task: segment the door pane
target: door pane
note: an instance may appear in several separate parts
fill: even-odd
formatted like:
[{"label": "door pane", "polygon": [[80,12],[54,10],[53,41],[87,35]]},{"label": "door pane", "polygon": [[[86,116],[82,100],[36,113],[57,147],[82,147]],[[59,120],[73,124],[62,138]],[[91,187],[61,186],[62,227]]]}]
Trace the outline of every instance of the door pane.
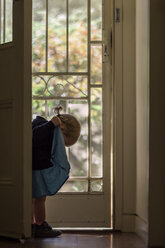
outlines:
[{"label": "door pane", "polygon": [[102,0],[91,0],[91,40],[102,40]]},{"label": "door pane", "polygon": [[33,119],[37,116],[39,116],[46,117],[45,110],[45,101],[41,100],[33,100],[32,103],[32,119]]},{"label": "door pane", "polygon": [[[102,191],[101,182],[95,179],[102,180],[103,175],[102,128],[102,54],[101,26],[102,18],[101,16],[102,0],[95,1],[91,0],[91,11],[89,11],[90,1],[64,0],[46,0],[45,4],[40,0],[34,0],[38,4],[34,5],[34,12],[39,15],[42,21],[41,26],[47,36],[43,35],[43,43],[46,50],[44,57],[44,61],[48,61],[48,71],[43,72],[37,71],[39,68],[35,69],[33,75],[33,118],[37,115],[41,115],[49,120],[54,114],[54,107],[62,104],[64,113],[70,113],[76,116],[81,124],[81,135],[78,141],[73,147],[67,148],[67,152],[71,167],[70,175],[72,184],[68,179],[67,185],[74,185],[74,181],[80,186],[84,179],[88,186],[81,191],[89,192]],[[91,42],[88,38],[89,23],[92,28],[97,27],[98,32],[93,37]],[[34,27],[39,21],[36,16],[34,22]],[[37,49],[34,46],[34,55]],[[89,54],[86,48],[90,49]],[[68,186],[70,191],[72,186]],[[41,49],[40,52],[45,51]],[[91,16],[87,15],[91,13]],[[89,22],[91,19],[91,25]]]},{"label": "door pane", "polygon": [[91,91],[91,176],[94,177],[102,177],[103,175],[102,153],[102,89],[100,88],[92,88]]},{"label": "door pane", "polygon": [[87,1],[83,0],[78,0],[80,1],[74,0],[70,0],[69,3],[69,71],[72,72],[82,72],[87,71],[87,39],[88,35],[87,28]]},{"label": "door pane", "polygon": [[49,0],[48,3],[48,71],[51,72],[59,72],[66,71],[66,24],[67,20],[66,11],[66,0]]},{"label": "door pane", "polygon": [[68,109],[69,113],[70,113],[77,117],[80,122],[81,126],[81,135],[77,143],[72,147],[70,147],[68,151],[69,159],[71,166],[70,176],[73,177],[81,177],[86,176],[87,178],[88,172],[88,105],[87,101],[79,100],[71,100],[73,101],[69,101]]},{"label": "door pane", "polygon": [[5,44],[3,43],[11,42],[13,39],[13,0],[0,0],[0,44]]},{"label": "door pane", "polygon": [[90,187],[90,191],[93,192],[102,192],[103,190],[103,180],[102,179],[100,180],[91,180]]},{"label": "door pane", "polygon": [[102,84],[102,44],[98,45],[94,44],[96,45],[91,45],[91,84]]},{"label": "door pane", "polygon": [[46,70],[46,0],[36,0],[38,1],[33,1],[33,16],[32,35],[32,68],[33,72],[45,72]]},{"label": "door pane", "polygon": [[46,90],[46,83],[44,77],[37,76],[33,76],[32,79],[32,92],[33,96],[40,96],[45,94]]},{"label": "door pane", "polygon": [[5,42],[9,42],[12,41],[13,31],[12,32],[13,20],[13,0],[6,0],[6,33]]},{"label": "door pane", "polygon": [[73,98],[80,97],[87,97],[87,84],[88,86],[87,77],[85,76],[80,76],[82,75],[76,76],[71,76],[65,75],[59,76],[49,75],[51,76],[39,75],[34,75],[32,79],[33,87],[33,96],[37,96],[64,97],[69,97]]},{"label": "door pane", "polygon": [[67,181],[60,190],[59,192],[87,192],[88,190],[88,182],[87,180],[85,181]]},{"label": "door pane", "polygon": [[48,93],[53,96],[69,97],[73,98],[78,97],[86,97],[87,95],[87,77],[85,76],[67,76],[62,75],[64,76],[54,76],[48,81],[47,86]]},{"label": "door pane", "polygon": [[37,100],[33,100],[33,119],[34,117],[35,119],[36,115],[40,115],[46,118],[46,119],[50,119],[54,114],[53,110],[55,106],[62,105],[65,113],[66,112],[72,114],[80,121],[81,127],[81,136],[80,136],[78,141],[77,142],[73,147],[67,148],[68,157],[71,164],[71,168],[70,175],[72,177],[87,177],[88,173],[88,104],[86,100],[67,100],[69,101],[63,100],[39,100],[35,99]]},{"label": "door pane", "polygon": [[0,44],[3,44],[4,42],[4,1],[0,1]]}]

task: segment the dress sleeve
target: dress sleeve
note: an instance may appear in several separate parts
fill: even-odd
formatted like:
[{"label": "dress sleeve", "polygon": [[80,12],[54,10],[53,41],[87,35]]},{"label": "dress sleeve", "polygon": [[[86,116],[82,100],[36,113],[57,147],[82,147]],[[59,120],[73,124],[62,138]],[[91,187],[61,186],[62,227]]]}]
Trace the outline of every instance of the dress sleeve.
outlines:
[{"label": "dress sleeve", "polygon": [[36,143],[41,142],[50,137],[51,135],[52,137],[53,132],[55,127],[52,121],[49,121],[45,123],[35,127],[32,129],[33,141],[33,142],[37,141],[38,142]]}]

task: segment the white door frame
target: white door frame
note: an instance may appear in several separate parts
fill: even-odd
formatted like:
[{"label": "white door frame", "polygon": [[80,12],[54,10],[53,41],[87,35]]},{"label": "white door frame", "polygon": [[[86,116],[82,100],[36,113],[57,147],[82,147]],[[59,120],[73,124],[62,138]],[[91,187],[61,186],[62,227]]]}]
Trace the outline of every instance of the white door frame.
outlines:
[{"label": "white door frame", "polygon": [[123,151],[122,147],[123,141],[122,142],[123,123],[122,114],[123,116],[122,103],[122,80],[123,76],[122,59],[122,52],[123,54],[122,47],[122,0],[114,0],[114,19],[115,17],[115,8],[120,8],[120,22],[116,23],[114,20],[113,27],[114,27],[113,34],[113,44],[114,42],[113,51],[113,150],[114,148],[113,155],[114,178],[114,229],[121,230],[122,212],[122,173],[123,155]]},{"label": "white door frame", "polygon": [[[135,0],[114,0],[114,44],[113,49],[114,49],[113,86],[114,100],[113,105],[113,128],[114,166],[114,212],[115,224],[114,226],[116,230],[129,231],[135,231],[136,201],[136,93],[135,53]],[[120,21],[116,23],[116,8],[120,9]]]}]

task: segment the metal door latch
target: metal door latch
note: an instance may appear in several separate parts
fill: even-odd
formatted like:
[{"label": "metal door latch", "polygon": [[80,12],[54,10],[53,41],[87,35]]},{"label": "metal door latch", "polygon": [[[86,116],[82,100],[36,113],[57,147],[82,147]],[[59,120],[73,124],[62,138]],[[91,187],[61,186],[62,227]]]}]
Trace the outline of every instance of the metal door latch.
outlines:
[{"label": "metal door latch", "polygon": [[115,22],[120,22],[120,8],[116,8],[115,11]]},{"label": "metal door latch", "polygon": [[107,45],[104,45],[104,56],[108,56],[108,50],[107,52],[108,48],[107,50]]}]

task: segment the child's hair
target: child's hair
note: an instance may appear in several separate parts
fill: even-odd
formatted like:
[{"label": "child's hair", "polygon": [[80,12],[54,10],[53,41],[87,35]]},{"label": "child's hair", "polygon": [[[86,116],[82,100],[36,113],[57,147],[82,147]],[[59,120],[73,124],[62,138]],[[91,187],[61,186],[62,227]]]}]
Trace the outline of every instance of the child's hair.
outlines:
[{"label": "child's hair", "polygon": [[71,144],[72,145],[76,143],[80,135],[81,127],[80,123],[73,115],[69,114],[60,114],[60,111],[63,109],[62,106],[59,106],[54,108],[55,112],[56,113],[58,118],[60,118],[61,122],[65,125],[66,129],[63,133],[67,138],[71,138],[72,141]]}]

